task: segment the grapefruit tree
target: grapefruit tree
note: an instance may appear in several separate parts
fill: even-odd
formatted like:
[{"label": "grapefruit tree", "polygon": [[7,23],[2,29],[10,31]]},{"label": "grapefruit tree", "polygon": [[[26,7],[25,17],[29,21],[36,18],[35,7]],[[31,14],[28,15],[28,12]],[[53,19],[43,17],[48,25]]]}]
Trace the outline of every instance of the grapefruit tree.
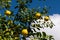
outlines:
[{"label": "grapefruit tree", "polygon": [[[12,4],[11,3],[13,3],[13,1],[12,0],[2,0],[0,1],[0,10],[2,10],[3,9],[4,13],[2,13],[0,14],[0,40],[21,40],[22,39],[22,40],[27,40],[26,38],[29,37],[30,38],[30,40],[51,40],[54,39],[52,35],[49,35],[44,32],[41,32],[39,31],[39,32],[37,30],[35,30],[35,28],[39,30],[45,27],[49,27],[52,28],[54,25],[50,18],[47,14],[48,13],[48,9],[46,7],[41,8],[41,9],[44,9],[41,12],[40,9],[37,7],[37,9],[36,8],[33,8],[32,9],[29,7],[31,3],[33,2],[32,0],[15,0],[16,4],[15,6],[13,6],[14,8],[13,10],[11,8],[12,7]],[[16,13],[14,13],[16,8],[17,9],[17,12]],[[43,0],[44,2],[45,0]],[[33,31],[35,31],[33,32]],[[32,36],[34,36],[32,37]],[[40,0],[39,0],[40,1]],[[21,36],[20,35],[21,35]],[[29,40],[29,39],[28,40]]]}]

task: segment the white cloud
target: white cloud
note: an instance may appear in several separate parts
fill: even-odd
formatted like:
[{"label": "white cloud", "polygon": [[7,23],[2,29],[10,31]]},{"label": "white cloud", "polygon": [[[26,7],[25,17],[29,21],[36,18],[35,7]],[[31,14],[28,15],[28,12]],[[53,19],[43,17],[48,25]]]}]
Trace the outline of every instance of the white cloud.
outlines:
[{"label": "white cloud", "polygon": [[[50,17],[52,21],[55,25],[52,29],[50,28],[46,28],[39,30],[41,31],[39,32],[44,31],[49,35],[53,35],[54,39],[56,40],[60,40],[60,14],[52,14],[54,15],[50,15]],[[38,31],[37,28],[36,31]]]},{"label": "white cloud", "polygon": [[55,15],[51,16],[51,19],[55,25],[52,30],[54,30],[52,32],[56,40],[60,40],[60,15],[58,14],[53,14]]},{"label": "white cloud", "polygon": [[60,40],[60,15],[58,14],[52,14],[54,15],[50,15],[50,17],[52,21],[55,25],[52,29],[49,28],[45,28],[41,30],[44,31],[48,34],[50,34],[54,36],[55,40]]}]

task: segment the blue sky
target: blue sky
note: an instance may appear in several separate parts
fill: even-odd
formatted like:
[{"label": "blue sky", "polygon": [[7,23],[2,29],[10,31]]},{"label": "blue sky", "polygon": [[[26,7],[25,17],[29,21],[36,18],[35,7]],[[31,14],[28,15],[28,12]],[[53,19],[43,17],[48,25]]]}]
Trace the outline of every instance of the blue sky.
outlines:
[{"label": "blue sky", "polygon": [[[60,13],[60,8],[59,10],[60,6],[60,0],[46,0],[45,2],[42,0],[43,1],[33,0],[33,2],[29,5],[32,5],[28,7],[33,8],[37,8],[39,5],[41,8],[44,7],[46,5],[48,7],[52,7],[49,9],[49,13],[50,15],[58,13],[59,15]],[[14,5],[10,8],[12,9],[14,8],[12,7],[16,5],[15,0],[13,0],[12,4]],[[38,6],[37,7],[37,5],[38,5]]]},{"label": "blue sky", "polygon": [[[46,0],[45,2],[42,0],[43,1],[33,0],[33,2],[29,5],[32,5],[28,7],[31,8],[37,8],[39,5],[41,8],[44,7],[46,5],[48,7],[52,7],[49,9],[49,13],[50,15],[58,13],[59,15],[60,11],[60,8],[59,10],[60,6],[60,0]],[[17,6],[16,1],[17,0],[12,0],[12,4],[11,2],[12,6],[11,9],[14,9],[11,11],[15,10],[14,7],[16,4]],[[3,13],[3,10],[0,10],[0,13],[2,11]],[[37,5],[38,5],[38,6],[37,7]],[[17,10],[17,9],[16,8],[16,10]],[[16,11],[15,12],[16,14]]]},{"label": "blue sky", "polygon": [[[52,8],[49,9],[49,13],[50,15],[58,13],[59,15],[60,11],[60,8],[59,10],[60,6],[60,0],[46,0],[45,2],[42,0],[43,1],[33,0],[31,4],[29,5],[32,5],[28,7],[31,8],[37,8],[39,5],[41,8],[45,6],[50,7]],[[11,0],[13,1],[12,4],[13,5],[11,8],[12,10],[14,5],[15,7],[16,3],[15,0]],[[38,5],[38,6],[37,7],[37,5]]]},{"label": "blue sky", "polygon": [[36,0],[33,0],[33,4],[32,2],[31,7],[36,7],[36,5],[38,5],[42,7],[44,7],[46,4],[47,7],[51,7],[49,11],[49,15],[50,14],[60,13],[60,8],[59,10],[60,6],[60,0],[47,0],[44,2],[45,1],[40,1],[40,2]]}]

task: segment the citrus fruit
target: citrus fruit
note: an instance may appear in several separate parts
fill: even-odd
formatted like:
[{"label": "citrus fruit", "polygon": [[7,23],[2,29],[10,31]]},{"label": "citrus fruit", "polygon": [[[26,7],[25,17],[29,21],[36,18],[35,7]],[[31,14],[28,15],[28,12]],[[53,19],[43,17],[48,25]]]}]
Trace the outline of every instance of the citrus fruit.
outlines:
[{"label": "citrus fruit", "polygon": [[5,11],[5,15],[11,15],[11,11],[7,10]]},{"label": "citrus fruit", "polygon": [[47,21],[49,20],[49,17],[47,16],[45,16],[44,20]]},{"label": "citrus fruit", "polygon": [[23,35],[27,35],[28,34],[28,30],[27,29],[23,29],[22,32]]},{"label": "citrus fruit", "polygon": [[40,18],[41,17],[41,13],[37,12],[35,15],[36,18]]}]

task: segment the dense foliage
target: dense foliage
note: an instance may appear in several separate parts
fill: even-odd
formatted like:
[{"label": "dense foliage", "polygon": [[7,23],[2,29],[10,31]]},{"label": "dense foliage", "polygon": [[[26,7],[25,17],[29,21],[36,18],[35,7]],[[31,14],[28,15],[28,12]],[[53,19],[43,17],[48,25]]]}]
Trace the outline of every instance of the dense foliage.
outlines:
[{"label": "dense foliage", "polygon": [[[26,40],[27,36],[28,37],[32,40],[49,40],[54,39],[52,35],[49,35],[44,32],[39,32],[41,31],[37,32],[35,29],[35,28],[39,30],[42,28],[47,27],[48,27],[52,28],[54,25],[50,18],[47,14],[48,12],[48,10],[45,6],[41,12],[39,8],[37,9],[33,8],[31,9],[27,6],[30,6],[30,3],[34,2],[31,0],[16,0],[17,5],[15,5],[14,9],[18,9],[17,13],[14,14],[14,10],[13,12],[10,8],[12,4],[11,5],[12,0],[0,0],[0,9],[2,10],[3,8],[4,12],[5,13],[0,14],[0,40],[22,40],[20,39]],[[24,37],[19,36],[21,35]],[[40,1],[41,1],[41,0],[37,0]],[[32,37],[33,35],[33,39]],[[46,0],[43,0],[44,1]],[[2,15],[3,14],[5,15]],[[34,31],[34,32],[33,33],[33,31]]]}]

